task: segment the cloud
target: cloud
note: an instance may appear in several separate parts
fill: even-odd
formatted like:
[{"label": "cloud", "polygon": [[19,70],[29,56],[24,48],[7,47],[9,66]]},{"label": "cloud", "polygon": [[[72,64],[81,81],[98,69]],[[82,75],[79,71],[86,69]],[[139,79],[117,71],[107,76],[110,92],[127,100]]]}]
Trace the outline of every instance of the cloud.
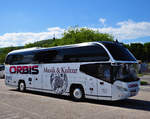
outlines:
[{"label": "cloud", "polygon": [[106,19],[104,18],[99,18],[99,22],[105,27],[105,25]]},{"label": "cloud", "polygon": [[51,27],[53,28],[48,28],[48,31],[46,32],[32,33],[34,32],[18,33],[5,33],[4,35],[0,36],[0,47],[15,46],[22,46],[28,43],[31,43],[42,40],[49,39],[53,38],[55,34],[56,39],[57,38],[61,38],[62,36],[62,34],[64,31],[65,30],[58,27]]},{"label": "cloud", "polygon": [[[131,20],[126,20],[128,21],[123,21],[116,23],[116,26],[114,27],[108,26],[110,27],[105,27],[93,28],[95,27],[87,28],[94,30],[98,30],[99,32],[112,34],[112,35],[120,41],[123,42],[131,40],[131,41],[142,38],[146,37],[150,37],[150,22],[146,22],[144,21],[140,22],[136,22]],[[6,33],[0,36],[0,47],[15,46],[22,46],[28,43],[32,43],[38,41],[48,39],[50,39],[54,37],[54,33],[56,38],[61,38],[63,33],[65,30],[65,29],[58,27],[51,27],[53,28],[48,28],[46,32],[42,32],[36,33],[32,32],[18,33]],[[105,23],[106,20],[101,18],[101,23]]]},{"label": "cloud", "polygon": [[109,33],[111,34],[116,38],[122,41],[124,40],[131,39],[135,39],[139,38],[148,37],[150,36],[150,22],[135,22],[131,20],[126,21],[118,22],[116,25],[116,27],[110,27],[98,28],[94,28],[94,29],[99,31],[100,32],[105,33]]}]

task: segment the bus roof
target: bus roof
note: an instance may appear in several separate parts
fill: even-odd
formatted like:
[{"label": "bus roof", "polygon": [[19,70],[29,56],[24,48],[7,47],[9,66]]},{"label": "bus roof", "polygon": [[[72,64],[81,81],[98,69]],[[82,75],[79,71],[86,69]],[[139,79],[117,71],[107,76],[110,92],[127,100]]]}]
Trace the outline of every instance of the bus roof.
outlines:
[{"label": "bus roof", "polygon": [[129,61],[136,62],[136,58],[132,55],[133,54],[129,52],[129,50],[124,47],[123,46],[122,44],[117,42],[103,41],[98,41],[94,42],[88,42],[76,44],[68,45],[54,47],[46,48],[30,48],[18,50],[15,50],[9,53],[8,53],[7,57],[8,56],[10,55],[31,53],[35,54],[40,52],[54,50],[55,51],[64,50],[62,49],[76,48],[84,46],[95,46],[100,45],[106,50],[110,57],[112,61],[116,62],[117,61]]},{"label": "bus roof", "polygon": [[8,55],[11,54],[15,54],[29,52],[31,51],[36,52],[47,50],[57,50],[69,48],[72,48],[84,46],[94,45],[98,43],[100,43],[104,45],[107,44],[116,44],[116,42],[106,41],[96,41],[94,42],[88,42],[75,44],[69,45],[58,46],[46,48],[37,47],[31,48],[22,49],[11,51],[12,52],[8,53]]},{"label": "bus roof", "polygon": [[10,52],[9,54],[14,54],[22,52],[35,51],[43,48],[38,47],[34,47],[32,48],[28,48],[16,50]]}]

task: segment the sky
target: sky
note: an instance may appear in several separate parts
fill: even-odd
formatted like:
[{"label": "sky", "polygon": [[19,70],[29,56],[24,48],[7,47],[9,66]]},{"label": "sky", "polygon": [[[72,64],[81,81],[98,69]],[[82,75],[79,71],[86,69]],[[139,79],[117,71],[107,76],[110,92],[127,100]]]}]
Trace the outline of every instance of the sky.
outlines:
[{"label": "sky", "polygon": [[55,38],[61,38],[63,33],[67,29],[72,26],[78,26],[79,28],[84,27],[104,33],[108,33],[112,35],[121,42],[126,43],[131,43],[138,42],[143,43],[150,42],[150,0],[0,0],[0,47],[15,46],[20,46],[42,40],[53,38],[55,33]]}]

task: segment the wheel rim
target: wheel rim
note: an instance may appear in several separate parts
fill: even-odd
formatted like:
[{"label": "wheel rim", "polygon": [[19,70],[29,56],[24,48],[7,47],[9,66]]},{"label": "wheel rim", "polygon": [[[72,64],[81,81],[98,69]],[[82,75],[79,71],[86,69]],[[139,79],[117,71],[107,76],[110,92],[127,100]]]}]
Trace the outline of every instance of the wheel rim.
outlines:
[{"label": "wheel rim", "polygon": [[24,83],[20,83],[20,91],[24,91],[25,87]]},{"label": "wheel rim", "polygon": [[76,99],[81,99],[82,97],[82,91],[78,88],[74,90],[73,95]]}]

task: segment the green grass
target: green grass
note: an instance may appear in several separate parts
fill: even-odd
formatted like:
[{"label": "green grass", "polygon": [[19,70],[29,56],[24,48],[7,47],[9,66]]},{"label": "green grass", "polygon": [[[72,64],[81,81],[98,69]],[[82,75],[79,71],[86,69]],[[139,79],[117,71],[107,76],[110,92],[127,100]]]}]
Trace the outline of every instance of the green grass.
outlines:
[{"label": "green grass", "polygon": [[138,77],[141,77],[145,74],[138,74]]},{"label": "green grass", "polygon": [[144,81],[141,81],[140,84],[143,85],[148,85],[148,82]]},{"label": "green grass", "polygon": [[140,77],[141,77],[145,75],[150,75],[150,73],[140,73],[142,74],[137,74],[139,78]]}]

